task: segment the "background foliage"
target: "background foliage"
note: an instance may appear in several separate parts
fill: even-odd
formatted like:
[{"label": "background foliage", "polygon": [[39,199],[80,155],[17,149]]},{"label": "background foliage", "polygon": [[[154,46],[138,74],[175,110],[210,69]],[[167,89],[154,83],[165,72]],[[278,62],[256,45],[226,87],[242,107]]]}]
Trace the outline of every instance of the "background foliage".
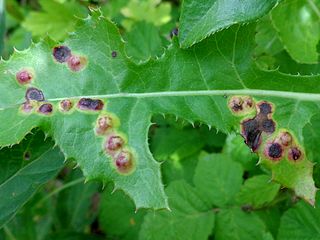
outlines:
[{"label": "background foliage", "polygon": [[[45,239],[225,239],[267,240],[320,239],[319,207],[320,199],[316,198],[315,209],[299,198],[292,190],[272,181],[270,169],[263,165],[257,165],[259,158],[257,154],[251,153],[237,130],[238,120],[228,116],[225,122],[218,117],[213,117],[213,127],[206,125],[212,120],[198,121],[183,114],[180,119],[171,114],[153,115],[148,134],[148,144],[153,157],[161,167],[161,176],[169,203],[170,210],[137,209],[133,201],[122,191],[114,191],[113,182],[90,181],[85,183],[85,178],[73,159],[66,159],[54,142],[39,129],[35,129],[18,144],[2,148],[0,152],[0,239],[12,240]],[[317,82],[320,69],[318,52],[320,15],[320,4],[314,0],[254,1],[199,1],[185,0],[183,4],[177,1],[143,0],[37,0],[8,0],[0,1],[0,49],[3,59],[9,59],[15,48],[21,51],[30,47],[31,43],[47,39],[62,42],[68,39],[68,33],[76,31],[79,19],[86,18],[92,9],[100,8],[101,13],[115,23],[125,41],[124,50],[133,63],[148,67],[147,61],[161,58],[165,52],[191,61],[187,51],[198,51],[203,58],[202,64],[211,64],[208,69],[219,65],[220,69],[217,73],[224,82],[217,86],[228,85],[228,77],[232,78],[227,54],[233,51],[232,63],[236,62],[237,66],[244,69],[247,62],[262,70],[279,70],[267,72],[269,77],[281,77],[283,84],[271,86],[259,82],[260,89],[292,90],[288,83],[292,81],[306,93],[319,93]],[[318,125],[320,121],[318,102],[291,101],[286,98],[267,98],[276,104],[277,113],[275,117],[279,124],[292,130],[304,144],[308,159],[316,163],[320,160],[318,149],[320,136]],[[317,163],[314,167],[313,177],[316,187],[320,186],[320,169]],[[214,107],[206,105],[195,116],[211,111]],[[219,46],[220,39],[227,39],[237,36],[241,41],[225,41]],[[302,82],[300,75],[310,75],[309,83]],[[1,144],[10,137],[3,130]],[[211,52],[215,57],[211,62],[204,56]],[[170,62],[163,64],[162,74],[166,72]],[[219,95],[217,107],[225,99]],[[179,44],[174,35],[179,35]],[[231,115],[226,107],[223,111]],[[213,34],[207,41],[203,39]],[[1,102],[1,108],[7,103]],[[151,76],[148,71],[144,76]],[[170,77],[184,76],[179,74]]]}]

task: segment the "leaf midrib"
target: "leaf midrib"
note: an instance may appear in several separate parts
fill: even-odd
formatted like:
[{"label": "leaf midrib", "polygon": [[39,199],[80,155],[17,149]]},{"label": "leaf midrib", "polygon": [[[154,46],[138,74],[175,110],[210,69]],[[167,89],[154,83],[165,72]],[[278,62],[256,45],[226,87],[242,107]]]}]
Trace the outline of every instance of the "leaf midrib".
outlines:
[{"label": "leaf midrib", "polygon": [[[167,91],[159,92],[137,93],[117,93],[97,95],[92,95],[70,96],[58,98],[51,98],[46,100],[50,102],[55,102],[67,99],[94,98],[92,99],[106,99],[129,98],[150,98],[173,97],[178,97],[217,96],[225,96],[227,97],[231,95],[245,95],[265,97],[274,97],[290,99],[304,101],[320,102],[320,93],[289,92],[287,91],[263,90],[259,89],[239,89],[235,90],[205,90],[183,91]],[[0,108],[0,111],[15,107],[22,104],[22,102],[19,104],[4,108]]]},{"label": "leaf midrib", "polygon": [[217,96],[244,95],[258,96],[271,97],[277,97],[281,98],[294,99],[304,101],[320,101],[320,94],[316,93],[293,92],[283,91],[268,90],[254,89],[238,89],[236,90],[204,90],[182,91],[168,91],[158,92],[136,93],[117,93],[97,95],[73,96],[72,97],[54,98],[48,99],[48,101],[60,101],[66,99],[92,98],[114,99],[119,98],[150,98],[173,97],[177,97],[200,96]]}]

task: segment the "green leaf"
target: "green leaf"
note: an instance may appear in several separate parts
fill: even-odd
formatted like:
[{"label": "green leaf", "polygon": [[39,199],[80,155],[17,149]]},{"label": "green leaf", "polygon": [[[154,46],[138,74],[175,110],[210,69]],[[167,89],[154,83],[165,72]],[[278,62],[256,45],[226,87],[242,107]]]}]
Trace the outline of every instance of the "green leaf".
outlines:
[{"label": "green leaf", "polygon": [[319,75],[320,71],[320,63],[314,64],[302,64],[297,62],[291,58],[287,51],[283,51],[281,52],[275,56],[276,63],[274,64],[276,69],[277,68],[278,68],[280,72],[296,75]]},{"label": "green leaf", "polygon": [[271,21],[271,17],[269,13],[268,15],[259,20],[259,21],[256,28],[257,32],[255,39],[256,39],[257,46],[255,50],[255,55],[267,54],[272,56],[278,53],[283,50],[283,46],[278,36],[277,32],[273,26]]},{"label": "green leaf", "polygon": [[174,239],[181,240],[179,239],[191,240],[195,239],[204,240],[209,238],[207,237],[211,234],[214,223],[214,213],[208,204],[205,203],[195,189],[183,181],[175,181],[177,182],[172,182],[166,190],[170,200],[171,213],[166,210],[148,213],[144,219],[140,233],[140,239],[148,239],[152,240],[157,239]]},{"label": "green leaf", "polygon": [[298,62],[305,63],[317,63],[318,61],[319,55],[317,51],[317,45],[320,39],[320,2],[313,0],[301,0],[297,1],[291,0],[285,0],[276,8],[272,12],[272,21],[279,34],[279,36],[289,54]]},{"label": "green leaf", "polygon": [[99,213],[99,219],[102,229],[110,236],[117,237],[120,239],[128,239],[126,240],[134,239],[138,239],[139,231],[145,215],[145,210],[140,210],[136,213],[134,204],[122,191],[118,191],[112,194],[109,187],[102,195],[101,203],[101,207]]},{"label": "green leaf", "polygon": [[278,235],[278,240],[315,240],[320,238],[319,218],[320,216],[319,194],[318,193],[317,198],[316,208],[314,208],[301,201],[294,207],[285,212],[281,219],[281,222]]},{"label": "green leaf", "polygon": [[242,168],[240,164],[232,161],[225,155],[219,154],[213,154],[200,157],[198,165],[195,174],[194,179],[194,183],[197,189],[209,203],[221,207],[227,206],[234,203],[236,194],[238,193],[242,184],[242,178],[243,172]]},{"label": "green leaf", "polygon": [[161,2],[161,0],[130,0],[125,7],[121,9],[121,13],[128,19],[122,20],[122,25],[128,30],[130,30],[134,22],[145,21],[153,24],[156,26],[160,26],[167,23],[171,20],[170,11],[171,13],[171,6],[169,2]]},{"label": "green leaf", "polygon": [[125,36],[127,40],[126,48],[126,52],[128,56],[133,58],[133,60],[138,62],[147,60],[153,57],[160,56],[163,51],[161,38],[158,30],[153,24],[145,22],[138,22],[134,24],[130,32],[128,32]]},{"label": "green leaf", "polygon": [[217,214],[216,219],[215,235],[215,239],[220,240],[226,240],[224,239],[233,240],[237,240],[242,239],[251,240],[262,239],[267,234],[266,229],[264,224],[256,214],[252,212],[251,213],[247,213],[238,208],[232,208],[230,209],[226,209],[222,210]]},{"label": "green leaf", "polygon": [[45,37],[48,34],[52,38],[58,41],[66,38],[69,32],[73,32],[77,20],[76,16],[81,17],[85,16],[86,10],[74,1],[66,2],[62,4],[54,0],[40,0],[39,2],[43,10],[44,11],[38,12],[31,12],[26,18],[22,25],[35,36]]},{"label": "green leaf", "polygon": [[282,206],[281,206],[278,205],[271,208],[264,208],[255,212],[265,224],[267,227],[268,231],[270,231],[271,232],[273,237],[276,238],[280,224],[280,219],[282,215],[283,211]]},{"label": "green leaf", "polygon": [[306,125],[305,126],[303,130],[303,134],[305,141],[306,145],[306,149],[308,156],[309,159],[315,162],[320,162],[320,152],[318,147],[320,143],[320,131],[319,133],[320,126],[320,114],[316,114],[311,118],[310,122]]},{"label": "green leaf", "polygon": [[97,215],[99,207],[98,203],[99,193],[97,193],[98,187],[99,189],[99,184],[95,183],[91,183],[81,184],[83,182],[83,178],[82,174],[80,170],[77,170],[70,173],[70,174],[64,183],[66,185],[74,183],[81,182],[59,193],[57,201],[56,211],[59,221],[59,227],[64,231],[83,232],[85,228],[89,226],[93,221]]},{"label": "green leaf", "polygon": [[0,238],[8,240],[15,239],[32,240],[37,239],[41,240],[43,239],[47,239],[48,234],[50,234],[53,220],[54,209],[51,202],[47,202],[44,204],[37,205],[39,199],[43,198],[47,192],[42,190],[40,190],[26,203],[8,223],[1,228],[2,229],[6,237]]},{"label": "green leaf", "polygon": [[[276,131],[272,134],[263,136],[263,141],[258,152],[264,165],[272,169],[274,179],[282,184],[295,190],[297,194],[312,203],[314,198],[315,189],[312,177],[312,165],[304,155],[301,160],[293,163],[284,156],[279,163],[265,159],[263,149],[268,141],[274,140],[281,129],[287,129],[293,135],[294,141],[304,154],[302,129],[319,109],[320,91],[319,76],[294,76],[282,74],[277,71],[263,71],[256,66],[251,57],[254,47],[255,24],[242,26],[237,25],[219,33],[188,50],[180,49],[176,40],[161,58],[139,65],[133,63],[127,58],[124,50],[125,46],[116,27],[97,12],[93,12],[91,16],[79,22],[77,31],[63,44],[72,50],[72,56],[69,60],[69,64],[57,62],[53,56],[53,49],[57,44],[49,40],[40,43],[23,52],[16,52],[9,61],[0,63],[1,80],[0,85],[0,146],[6,146],[19,142],[32,129],[38,126],[52,136],[67,158],[72,158],[76,160],[88,180],[98,179],[104,182],[114,181],[116,189],[123,189],[134,201],[137,207],[168,208],[167,201],[161,181],[160,164],[154,160],[150,152],[147,140],[152,114],[173,114],[192,123],[196,121],[215,127],[220,131],[227,133],[233,130],[241,131],[240,122],[245,118],[250,118],[258,110],[254,109],[251,115],[237,115],[232,113],[229,108],[230,95],[251,95],[255,104],[261,101],[268,101],[274,105],[272,116],[276,122]],[[43,102],[31,101],[33,109],[30,113],[22,113],[21,106],[25,100],[27,88],[32,86],[40,89],[43,93],[47,104],[52,104],[53,112],[47,115],[38,112],[40,106]],[[124,142],[118,152],[123,154],[110,154],[105,149],[105,144],[112,134],[120,135]],[[104,134],[96,134],[97,120],[107,116],[115,122],[111,129]],[[83,103],[83,98],[100,99],[97,111],[82,110],[76,105]],[[17,83],[16,74],[22,70],[33,76],[30,84],[25,85]],[[58,109],[61,100],[71,100],[74,106],[68,113]],[[117,167],[116,162],[127,158],[129,163],[124,170]]]},{"label": "green leaf", "polygon": [[[48,143],[43,147],[39,144],[38,135],[34,135],[37,137],[25,141],[11,149],[3,149],[1,152],[1,170],[2,168],[0,191],[1,196],[0,207],[0,226],[2,226],[12,218],[15,214],[34,194],[41,186],[56,175],[62,167],[64,159],[60,151],[56,148],[52,149],[52,144]],[[31,162],[27,164],[25,159],[30,159]]]},{"label": "green leaf", "polygon": [[271,182],[271,180],[269,176],[265,175],[258,175],[253,177],[246,180],[239,193],[237,197],[238,201],[240,204],[249,205],[253,206],[255,208],[259,208],[271,202],[276,196],[277,195],[280,188],[280,185],[276,183]]},{"label": "green leaf", "polygon": [[192,0],[183,0],[182,11],[180,21],[181,21],[180,28],[180,43],[183,48],[189,47],[204,39],[215,32],[235,24],[251,21],[263,16],[275,6],[278,0],[233,0],[229,1],[221,0],[200,0],[196,1]]},{"label": "green leaf", "polygon": [[5,10],[4,1],[1,1],[0,6],[0,55],[2,55],[2,53],[4,46],[4,38],[6,29],[5,26]]},{"label": "green leaf", "polygon": [[186,157],[190,156],[198,152],[203,148],[205,144],[205,140],[201,134],[197,129],[186,129],[164,128],[156,129],[154,137],[152,140],[151,150],[154,156],[158,160],[166,160],[170,158],[175,159],[182,159]]},{"label": "green leaf", "polygon": [[62,233],[53,234],[47,237],[46,240],[103,240],[106,238],[99,236],[97,236],[93,234],[86,234],[82,233],[70,232],[64,233],[66,232],[60,232]]},{"label": "green leaf", "polygon": [[162,180],[165,186],[166,185],[173,181],[180,180],[185,180],[188,184],[193,184],[193,178],[195,171],[195,166],[197,165],[198,161],[198,155],[200,154],[196,154],[182,159],[177,158],[173,159],[169,159],[163,162],[161,166],[161,170],[163,178],[162,179]]},{"label": "green leaf", "polygon": [[243,169],[248,171],[253,169],[256,168],[257,160],[257,155],[251,152],[249,148],[243,144],[244,141],[242,137],[238,135],[234,134],[229,134],[226,140],[226,143],[224,147],[223,152],[229,155],[231,160],[238,162],[242,165]]},{"label": "green leaf", "polygon": [[107,3],[102,6],[101,7],[101,11],[103,12],[104,16],[108,17],[111,19],[116,20],[117,23],[119,23],[119,20],[122,20],[123,16],[121,15],[120,10],[127,5],[128,1],[126,0],[109,0]]}]

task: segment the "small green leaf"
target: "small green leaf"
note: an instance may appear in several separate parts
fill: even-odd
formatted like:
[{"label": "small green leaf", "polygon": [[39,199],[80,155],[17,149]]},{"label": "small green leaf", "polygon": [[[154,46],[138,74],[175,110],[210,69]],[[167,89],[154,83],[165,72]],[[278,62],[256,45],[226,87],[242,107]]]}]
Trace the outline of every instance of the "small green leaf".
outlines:
[{"label": "small green leaf", "polygon": [[320,230],[319,226],[320,222],[319,223],[320,215],[320,204],[319,194],[317,194],[316,208],[314,208],[304,202],[300,201],[296,206],[284,213],[282,217],[277,240],[315,240],[320,239]]},{"label": "small green leaf", "polygon": [[216,217],[215,239],[220,240],[240,240],[238,239],[252,240],[263,239],[266,233],[266,228],[264,224],[256,214],[252,212],[251,213],[247,213],[238,208],[233,208],[229,209],[224,209],[219,212]]},{"label": "small green leaf", "polygon": [[175,181],[177,182],[172,182],[166,190],[167,195],[169,196],[170,202],[171,212],[167,210],[163,210],[161,211],[148,213],[144,219],[140,233],[140,239],[159,240],[165,239],[190,240],[206,240],[211,233],[214,226],[214,213],[210,206],[203,201],[201,197],[197,192],[197,189],[195,189],[183,181]]},{"label": "small green leaf", "polygon": [[272,11],[272,21],[278,32],[280,38],[291,57],[298,62],[311,64],[318,62],[319,55],[317,51],[317,45],[320,39],[320,17],[319,13],[320,9],[320,3],[316,0],[301,0],[297,1],[293,0],[285,0],[280,3],[279,6]]},{"label": "small green leaf", "polygon": [[133,58],[133,60],[137,62],[141,61],[145,61],[151,58],[151,57],[155,58],[156,56],[160,56],[163,51],[162,43],[159,31],[153,24],[145,22],[138,22],[133,25],[131,30],[125,35],[127,42],[126,47],[126,51],[129,57]]},{"label": "small green leaf", "polygon": [[197,191],[201,193],[206,200],[211,204],[221,207],[227,206],[235,202],[235,197],[239,190],[242,184],[242,178],[243,172],[242,168],[240,164],[229,159],[228,155],[218,154],[212,154],[200,157],[198,165],[195,172],[194,181]]},{"label": "small green leaf", "polygon": [[77,20],[76,16],[79,17],[84,17],[86,13],[86,10],[78,4],[73,1],[62,3],[64,4],[58,2],[54,0],[40,0],[39,2],[43,10],[42,12],[31,12],[26,18],[22,25],[35,36],[45,37],[47,33],[52,38],[58,41],[67,38],[68,33],[73,31]]},{"label": "small green leaf", "polygon": [[273,26],[271,21],[271,17],[269,13],[268,15],[267,15],[258,21],[257,28],[256,27],[257,33],[255,38],[256,40],[257,46],[255,50],[255,54],[258,55],[267,54],[272,56],[278,53],[283,50],[283,46],[278,36],[277,32]]},{"label": "small green leaf", "polygon": [[229,1],[221,0],[186,0],[183,1],[182,10],[180,21],[181,21],[180,30],[180,43],[182,47],[189,47],[207,37],[217,31],[237,23],[241,23],[251,21],[265,15],[277,2],[277,0],[233,0]]},{"label": "small green leaf", "polygon": [[141,21],[145,21],[153,24],[156,26],[160,26],[167,23],[172,19],[170,14],[171,10],[171,6],[169,2],[161,2],[161,0],[130,0],[126,6],[126,7],[122,8],[121,13],[128,19],[122,20],[122,25],[128,30],[130,30],[134,22]]},{"label": "small green leaf", "polygon": [[271,180],[269,176],[265,175],[257,175],[245,181],[244,185],[242,186],[240,191],[237,197],[239,203],[245,205],[250,205],[254,207],[254,208],[258,208],[263,206],[266,204],[270,203],[276,196],[277,195],[280,188],[280,184],[275,183],[271,182]]}]

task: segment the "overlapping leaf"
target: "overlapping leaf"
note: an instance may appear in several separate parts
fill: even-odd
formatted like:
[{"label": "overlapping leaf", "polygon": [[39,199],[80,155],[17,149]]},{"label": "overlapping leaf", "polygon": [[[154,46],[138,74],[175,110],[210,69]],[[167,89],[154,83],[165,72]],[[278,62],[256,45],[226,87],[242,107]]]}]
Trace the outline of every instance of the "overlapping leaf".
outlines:
[{"label": "overlapping leaf", "polygon": [[19,145],[17,145],[12,148],[4,148],[0,153],[0,171],[1,175],[0,180],[0,193],[2,197],[0,205],[1,212],[0,217],[0,225],[1,227],[13,217],[16,213],[36,192],[40,187],[52,178],[56,176],[63,166],[64,157],[57,147],[52,150],[53,144],[51,141],[43,142],[43,134],[38,133],[33,136],[30,136]]},{"label": "overlapping leaf", "polygon": [[189,47],[207,37],[215,32],[233,25],[234,24],[246,22],[261,17],[277,4],[277,0],[265,0],[261,1],[253,0],[248,1],[248,0],[243,1],[235,0],[228,1],[224,0],[202,0],[200,1],[186,0],[183,1],[181,19],[181,37],[180,42],[183,47]]},{"label": "overlapping leaf", "polygon": [[[133,198],[137,208],[145,207],[166,208],[167,202],[161,181],[159,165],[152,157],[147,145],[147,135],[151,117],[155,113],[174,114],[191,122],[199,121],[224,132],[239,128],[240,118],[236,118],[228,108],[228,96],[236,94],[254,96],[256,101],[263,100],[271,101],[275,105],[274,119],[277,123],[277,131],[281,128],[289,129],[301,144],[303,143],[302,128],[307,124],[314,113],[319,110],[320,91],[319,76],[293,76],[282,74],[277,71],[263,71],[257,68],[251,57],[254,46],[255,25],[241,26],[236,25],[215,35],[187,50],[180,49],[176,39],[162,58],[139,65],[132,63],[125,55],[124,44],[115,26],[100,16],[100,12],[93,12],[91,16],[80,22],[75,33],[63,44],[72,50],[73,54],[86,58],[86,64],[81,71],[71,71],[66,64],[57,63],[52,55],[53,48],[59,44],[48,40],[40,43],[23,52],[15,53],[8,62],[2,62],[0,66],[0,121],[0,145],[5,146],[17,143],[34,127],[39,127],[52,136],[68,158],[74,158],[82,169],[87,179],[99,179],[105,182],[113,180],[116,188],[121,188]],[[104,151],[105,137],[95,135],[95,125],[100,114],[106,114],[118,119],[120,123],[116,129],[127,141],[127,145],[134,157],[135,169],[129,174],[119,174],[112,157]],[[311,176],[312,166],[306,158],[298,163],[291,163],[286,159],[280,164],[269,164],[274,173],[274,179],[297,191],[299,195],[312,202],[315,190]],[[40,89],[49,103],[53,105],[53,113],[45,116],[39,113],[21,114],[20,108],[25,99],[27,87],[19,85],[15,74],[22,69],[30,69],[34,77],[30,86]],[[67,114],[59,111],[59,102],[64,99],[70,99],[76,104],[83,97],[101,99],[106,104],[103,111],[82,111],[77,107]]]}]

